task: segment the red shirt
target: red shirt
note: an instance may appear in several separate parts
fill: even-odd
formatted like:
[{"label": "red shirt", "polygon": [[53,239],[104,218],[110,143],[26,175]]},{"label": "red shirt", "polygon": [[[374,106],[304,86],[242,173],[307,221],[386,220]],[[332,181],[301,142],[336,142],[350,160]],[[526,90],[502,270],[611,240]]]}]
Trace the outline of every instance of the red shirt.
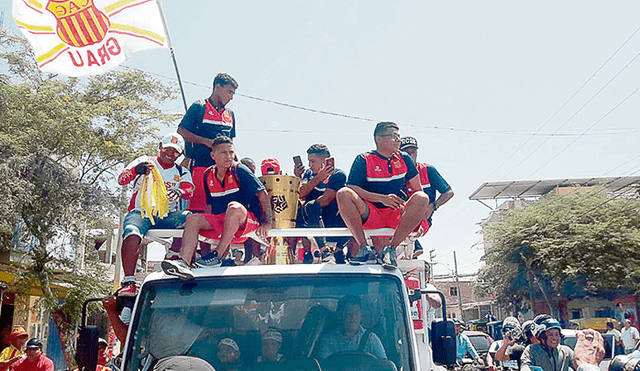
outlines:
[{"label": "red shirt", "polygon": [[47,357],[43,354],[41,354],[38,359],[34,362],[29,361],[28,358],[24,358],[16,362],[12,367],[12,371],[54,371],[54,364],[52,360]]}]

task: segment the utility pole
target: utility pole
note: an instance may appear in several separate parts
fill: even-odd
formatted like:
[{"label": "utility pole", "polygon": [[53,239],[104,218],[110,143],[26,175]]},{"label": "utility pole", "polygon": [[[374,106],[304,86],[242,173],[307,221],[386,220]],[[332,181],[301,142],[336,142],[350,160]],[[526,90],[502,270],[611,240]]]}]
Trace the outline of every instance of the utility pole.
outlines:
[{"label": "utility pole", "polygon": [[436,255],[435,253],[435,249],[431,249],[429,252],[430,266],[429,282],[433,282],[433,274],[434,269],[433,268],[436,263],[435,260]]},{"label": "utility pole", "polygon": [[460,314],[460,320],[464,320],[462,305],[461,289],[460,284],[458,273],[458,269],[456,256],[456,252],[455,251],[453,252],[454,258],[454,265],[455,269],[454,273],[457,286],[458,302]]}]

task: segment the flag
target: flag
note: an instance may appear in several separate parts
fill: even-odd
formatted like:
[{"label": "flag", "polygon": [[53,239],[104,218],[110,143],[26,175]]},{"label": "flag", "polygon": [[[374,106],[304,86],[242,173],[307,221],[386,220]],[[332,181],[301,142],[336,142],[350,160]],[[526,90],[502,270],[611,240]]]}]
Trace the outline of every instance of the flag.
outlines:
[{"label": "flag", "polygon": [[16,23],[32,46],[37,59],[38,65],[43,72],[57,73],[72,76],[83,76],[101,74],[125,61],[138,51],[145,49],[167,47],[167,38],[161,12],[156,0],[13,0],[13,16]]}]

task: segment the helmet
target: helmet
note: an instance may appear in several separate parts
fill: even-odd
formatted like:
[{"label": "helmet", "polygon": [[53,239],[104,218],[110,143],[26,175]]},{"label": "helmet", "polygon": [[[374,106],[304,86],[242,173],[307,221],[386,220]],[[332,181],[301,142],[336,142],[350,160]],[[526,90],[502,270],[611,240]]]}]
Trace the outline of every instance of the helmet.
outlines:
[{"label": "helmet", "polygon": [[507,328],[511,328],[511,329],[520,327],[520,324],[518,320],[514,317],[508,317],[503,320],[502,327],[503,329]]},{"label": "helmet", "polygon": [[556,319],[552,318],[547,318],[549,319],[545,319],[540,325],[539,324],[536,330],[536,336],[543,339],[543,340],[546,339],[546,332],[551,329],[556,329],[561,330],[561,326],[560,324]]},{"label": "helmet", "polygon": [[522,326],[523,330],[527,337],[534,335],[534,330],[536,326],[535,322],[531,320],[528,320],[524,322]]},{"label": "helmet", "polygon": [[533,322],[534,322],[539,325],[542,324],[542,323],[544,320],[552,318],[552,316],[548,314],[540,314],[535,317],[534,316]]}]

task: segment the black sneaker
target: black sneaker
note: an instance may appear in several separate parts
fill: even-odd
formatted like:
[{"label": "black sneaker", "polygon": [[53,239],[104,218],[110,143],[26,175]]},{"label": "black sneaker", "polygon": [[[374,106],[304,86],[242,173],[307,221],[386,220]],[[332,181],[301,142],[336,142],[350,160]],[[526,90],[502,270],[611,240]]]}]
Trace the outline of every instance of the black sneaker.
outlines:
[{"label": "black sneaker", "polygon": [[222,260],[220,265],[221,267],[225,267],[236,266],[236,264],[234,260],[232,259],[225,259],[223,260]]},{"label": "black sneaker", "polygon": [[391,246],[387,246],[382,250],[380,256],[381,264],[386,267],[397,267],[396,255],[395,248]]},{"label": "black sneaker", "polygon": [[350,264],[357,265],[364,264],[371,261],[375,261],[376,259],[374,250],[369,246],[362,246],[358,252],[355,257],[353,257],[349,260]]},{"label": "black sneaker", "polygon": [[341,249],[337,249],[334,253],[335,263],[338,264],[344,264],[346,263],[345,259],[345,255],[343,250]]},{"label": "black sneaker", "polygon": [[303,257],[303,264],[313,264],[314,260],[312,253],[309,251],[305,251]]},{"label": "black sneaker", "polygon": [[217,267],[221,266],[222,263],[218,256],[217,252],[215,251],[209,254],[205,255],[204,255],[196,259],[194,262],[196,266],[202,268],[213,267]]},{"label": "black sneaker", "polygon": [[195,277],[191,269],[187,263],[184,260],[181,259],[177,260],[165,260],[160,264],[165,274],[175,276],[183,280],[189,280]]}]

